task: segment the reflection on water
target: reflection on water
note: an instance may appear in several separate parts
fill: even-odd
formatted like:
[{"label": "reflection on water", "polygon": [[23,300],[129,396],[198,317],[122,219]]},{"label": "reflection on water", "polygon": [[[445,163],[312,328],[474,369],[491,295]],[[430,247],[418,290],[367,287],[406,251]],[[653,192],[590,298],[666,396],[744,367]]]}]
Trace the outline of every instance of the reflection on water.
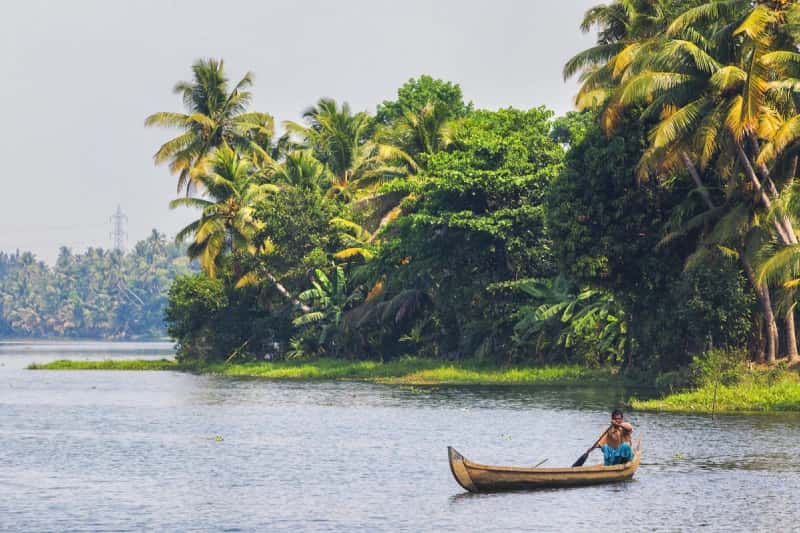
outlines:
[{"label": "reflection on water", "polygon": [[[792,416],[716,417],[627,413],[643,440],[643,462],[633,481],[616,485],[521,493],[473,495],[464,492],[450,476],[445,447],[451,444],[475,462],[530,466],[546,458],[548,466],[569,465],[604,431],[610,409],[622,403],[631,391],[618,390],[451,386],[415,387],[333,382],[311,383],[280,382],[163,372],[50,372],[25,370],[26,364],[61,358],[162,357],[170,354],[170,344],[49,343],[3,344],[0,352],[0,530],[23,531],[169,530],[316,531],[596,531],[598,527],[631,530],[792,530],[800,516],[790,497],[800,489],[800,418]],[[602,460],[596,451],[588,463]]]}]

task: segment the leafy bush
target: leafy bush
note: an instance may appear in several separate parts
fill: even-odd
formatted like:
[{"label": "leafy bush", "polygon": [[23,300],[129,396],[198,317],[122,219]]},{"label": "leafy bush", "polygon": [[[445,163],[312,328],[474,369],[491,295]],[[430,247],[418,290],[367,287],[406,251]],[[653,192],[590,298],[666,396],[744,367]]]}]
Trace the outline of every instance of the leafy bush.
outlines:
[{"label": "leafy bush", "polygon": [[677,370],[665,372],[657,376],[655,380],[655,386],[658,390],[672,393],[690,388],[692,384],[692,374],[688,366]]},{"label": "leafy bush", "polygon": [[746,357],[743,352],[735,350],[712,349],[693,357],[692,362],[689,367],[692,384],[699,387],[717,384],[728,386],[740,382],[744,374]]},{"label": "leafy bush", "polygon": [[223,283],[217,279],[209,279],[203,274],[178,276],[169,290],[168,302],[165,312],[165,320],[168,326],[168,334],[178,342],[177,356],[179,360],[190,355],[199,359],[206,359],[211,351],[214,334],[213,328],[216,314],[227,307],[228,300]]}]

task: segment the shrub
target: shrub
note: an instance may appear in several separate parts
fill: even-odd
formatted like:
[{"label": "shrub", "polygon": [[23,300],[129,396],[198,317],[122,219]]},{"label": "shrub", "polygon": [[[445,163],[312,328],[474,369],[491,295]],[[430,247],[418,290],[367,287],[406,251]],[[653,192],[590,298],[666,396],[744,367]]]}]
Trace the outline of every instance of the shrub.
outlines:
[{"label": "shrub", "polygon": [[731,385],[738,383],[744,374],[744,367],[747,355],[740,351],[721,349],[712,349],[693,357],[689,368],[692,384],[699,387],[716,384]]},{"label": "shrub", "polygon": [[690,388],[692,384],[692,374],[689,368],[684,367],[680,369],[662,373],[655,380],[655,385],[658,390],[670,393],[672,393]]}]

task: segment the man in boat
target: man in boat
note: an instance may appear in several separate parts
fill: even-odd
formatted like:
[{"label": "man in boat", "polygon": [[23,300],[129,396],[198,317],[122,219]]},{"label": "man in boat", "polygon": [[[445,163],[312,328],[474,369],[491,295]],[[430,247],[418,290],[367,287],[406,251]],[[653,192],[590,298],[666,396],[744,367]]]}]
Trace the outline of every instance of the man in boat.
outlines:
[{"label": "man in boat", "polygon": [[616,409],[612,412],[611,419],[611,425],[605,434],[597,443],[597,447],[602,450],[604,457],[604,464],[607,466],[627,463],[633,459],[634,455],[632,448],[632,438],[633,426],[629,423],[623,421],[623,415],[620,410]]}]

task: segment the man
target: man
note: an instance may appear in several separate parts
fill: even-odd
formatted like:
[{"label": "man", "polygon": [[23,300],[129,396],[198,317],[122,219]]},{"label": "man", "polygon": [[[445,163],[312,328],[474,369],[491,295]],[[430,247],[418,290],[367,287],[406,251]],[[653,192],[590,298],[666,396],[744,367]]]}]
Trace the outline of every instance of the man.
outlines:
[{"label": "man", "polygon": [[633,426],[629,423],[623,421],[623,413],[619,410],[613,410],[611,417],[611,425],[605,434],[598,442],[597,447],[603,451],[605,466],[621,464],[625,463],[633,459],[634,455],[631,444],[632,440],[631,436],[633,431]]}]

